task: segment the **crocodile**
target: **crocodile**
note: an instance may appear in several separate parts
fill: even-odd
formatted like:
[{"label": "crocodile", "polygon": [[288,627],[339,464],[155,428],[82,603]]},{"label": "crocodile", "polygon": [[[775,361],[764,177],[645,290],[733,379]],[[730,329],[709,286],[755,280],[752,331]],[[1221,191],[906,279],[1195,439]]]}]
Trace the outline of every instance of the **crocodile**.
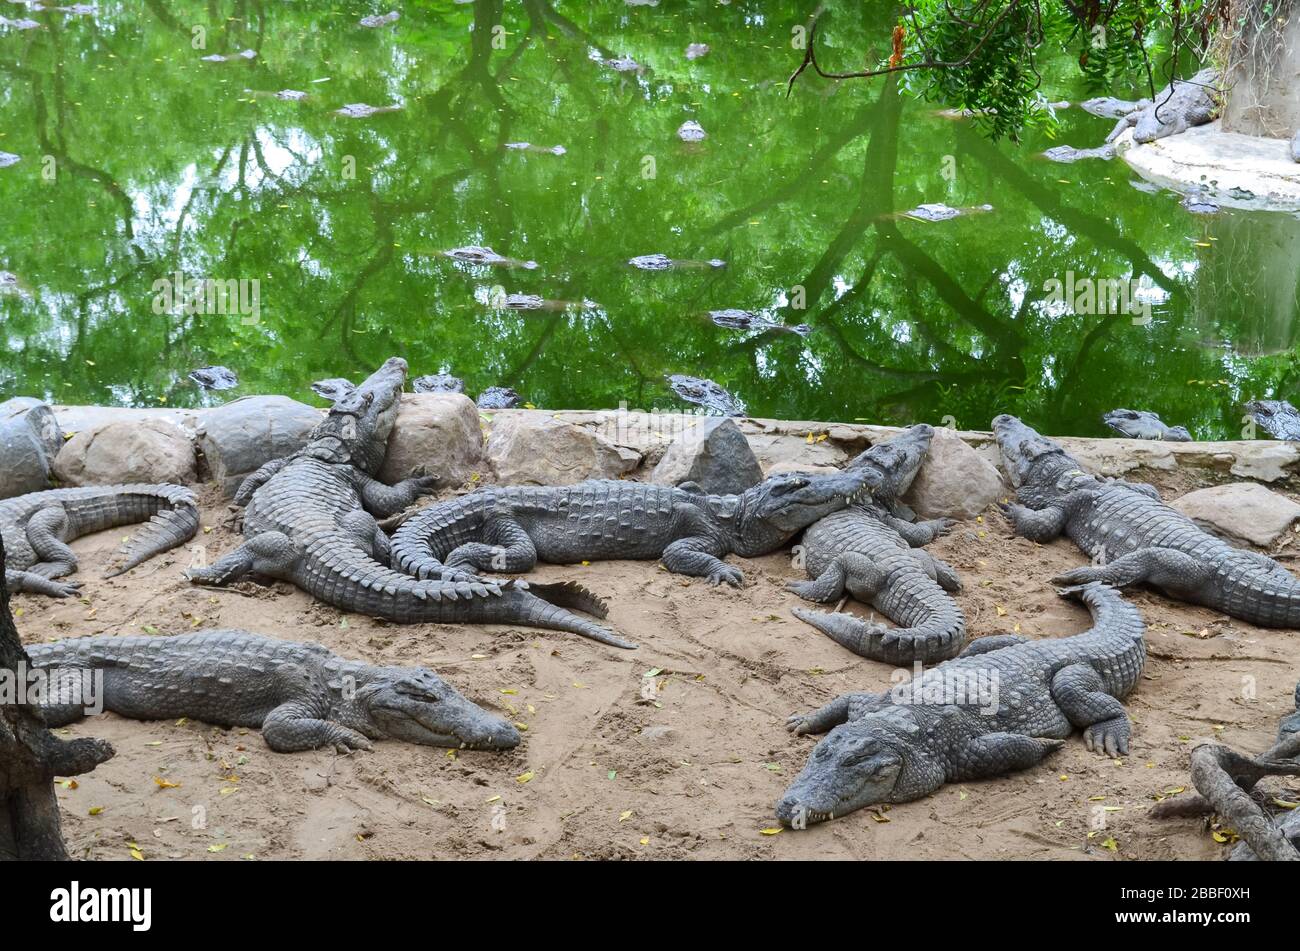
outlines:
[{"label": "crocodile", "polygon": [[1128,753],[1131,726],[1121,701],[1139,681],[1146,661],[1145,625],[1138,611],[1109,586],[1090,584],[1063,590],[1061,595],[1084,602],[1093,617],[1093,627],[1071,637],[1030,640],[1014,634],[978,638],[960,656],[924,671],[918,678],[880,694],[854,693],[843,695],[814,712],[789,718],[787,728],[797,734],[826,733],[776,807],[778,821],[798,829],[876,804],[908,802],[929,795],[946,783],[992,777],[1038,764],[1078,728],[1082,730],[1087,749],[1112,757]]},{"label": "crocodile", "polygon": [[612,480],[591,480],[564,487],[490,487],[422,509],[393,534],[392,563],[415,577],[457,579],[468,569],[526,573],[539,561],[561,565],[604,559],[661,559],[669,571],[736,586],[743,584],[743,572],[721,560],[728,552],[751,558],[777,550],[806,526],[866,495],[878,477],[868,468],[826,475],[784,474],[773,476],[738,495],[708,495],[689,482],[680,487]]},{"label": "crocodile", "polygon": [[[504,751],[518,745],[521,735],[511,723],[476,706],[435,674],[422,667],[375,666],[338,657],[321,645],[288,641],[239,630],[206,630],[174,636],[106,636],[77,638],[27,646],[34,668],[56,671],[42,709],[50,727],[67,725],[100,708],[132,719],[155,720],[186,717],[221,726],[259,728],[271,750],[285,753],[328,747],[344,750],[371,749],[373,740],[390,739],[431,746]],[[102,685],[85,675],[86,670],[102,674]]]},{"label": "crocodile", "polygon": [[1246,411],[1257,425],[1275,438],[1285,440],[1300,440],[1300,411],[1286,400],[1253,400],[1245,404]]},{"label": "crocodile", "polygon": [[1065,533],[1095,564],[1065,572],[1055,580],[1063,585],[1099,581],[1119,586],[1146,582],[1175,598],[1209,607],[1234,617],[1266,627],[1300,627],[1300,583],[1277,562],[1260,553],[1235,548],[1198,527],[1191,519],[1163,503],[1153,486],[1101,480],[1083,471],[1081,464],[1054,441],[1042,436],[1013,416],[1001,415],[993,420],[994,433],[1019,503],[1001,504],[1019,535],[1044,543]]},{"label": "crocodile", "polygon": [[1111,97],[1099,97],[1086,100],[1079,104],[1081,109],[1090,114],[1101,118],[1120,119],[1149,107],[1151,103],[1151,99],[1143,99],[1136,101],[1123,100]]},{"label": "crocodile", "polygon": [[960,590],[960,582],[953,568],[919,548],[950,530],[952,519],[910,522],[911,513],[898,501],[922,466],[933,435],[933,427],[921,423],[869,449],[849,463],[848,470],[868,466],[880,474],[880,485],[869,500],[824,517],[806,530],[801,545],[805,568],[812,581],[791,582],[788,587],[807,600],[832,604],[847,592],[901,625],[896,628],[841,612],[830,613],[794,608],[794,614],[860,656],[895,664],[944,660],[957,654],[965,644],[965,619],[948,592]]},{"label": "crocodile", "polygon": [[1174,80],[1154,97],[1152,103],[1121,118],[1105,141],[1113,144],[1127,128],[1133,127],[1133,141],[1139,144],[1149,143],[1157,139],[1184,132],[1189,128],[1207,123],[1217,118],[1222,107],[1222,96],[1218,88],[1219,75],[1216,69],[1206,68],[1197,73],[1189,80]]},{"label": "crocodile", "polygon": [[66,542],[89,534],[126,525],[146,523],[122,548],[123,560],[104,575],[114,578],[152,557],[185,543],[196,535],[199,522],[196,497],[189,488],[168,484],[131,484],[57,489],[31,493],[0,501],[0,533],[10,559],[4,575],[10,592],[22,591],[61,598],[75,595],[80,583],[59,581],[77,571],[78,560]]},{"label": "crocodile", "polygon": [[720,385],[711,380],[680,374],[664,375],[674,393],[684,400],[704,407],[718,414],[726,416],[743,416],[746,411],[745,404]]},{"label": "crocodile", "polygon": [[1122,408],[1110,411],[1102,416],[1102,422],[1113,430],[1128,438],[1184,442],[1193,440],[1189,432],[1184,426],[1169,426],[1163,422],[1157,414],[1149,411],[1136,411]]},{"label": "crocodile", "polygon": [[392,517],[435,488],[436,477],[421,474],[388,487],[373,477],[383,463],[407,373],[407,361],[394,357],[336,402],[300,452],[266,464],[242,483],[233,501],[245,508],[243,545],[209,565],[190,568],[189,578],[197,584],[225,586],[251,573],[286,580],[334,607],[403,623],[515,623],[570,632],[623,648],[635,647],[603,626],[564,610],[570,606],[601,618],[607,613],[604,603],[577,584],[525,586],[463,577],[453,582],[419,581],[389,568],[390,541],[375,519]]}]

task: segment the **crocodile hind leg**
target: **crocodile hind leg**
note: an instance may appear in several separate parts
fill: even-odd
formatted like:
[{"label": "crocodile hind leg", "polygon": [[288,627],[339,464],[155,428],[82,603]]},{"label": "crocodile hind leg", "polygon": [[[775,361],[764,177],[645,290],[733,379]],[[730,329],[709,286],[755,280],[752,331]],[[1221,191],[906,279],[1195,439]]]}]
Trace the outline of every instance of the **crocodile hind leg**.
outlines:
[{"label": "crocodile hind leg", "polygon": [[63,540],[67,533],[68,523],[67,513],[61,506],[55,505],[40,510],[30,518],[26,527],[27,540],[39,561],[25,570],[49,579],[57,579],[74,573],[77,569],[78,561],[74,553]]},{"label": "crocodile hind leg", "polygon": [[331,747],[340,752],[355,750],[371,750],[374,746],[367,737],[337,723],[320,718],[320,711],[300,701],[290,701],[272,710],[267,716],[262,726],[263,737],[269,747],[276,752],[289,753]]},{"label": "crocodile hind leg", "polygon": [[952,769],[947,778],[952,782],[994,777],[1036,765],[1049,754],[1061,748],[1064,742],[1059,739],[1031,737],[1027,735],[1003,732],[996,732],[977,737],[969,741],[961,751],[956,754]]},{"label": "crocodile hind leg", "polygon": [[1028,638],[1022,635],[1014,634],[1004,634],[1002,635],[992,635],[979,638],[971,642],[959,656],[966,657],[987,653],[1007,647],[1027,642]]},{"label": "crocodile hind leg", "polygon": [[1145,548],[1129,553],[1103,565],[1077,568],[1063,573],[1052,579],[1052,583],[1072,586],[1097,581],[1121,587],[1142,582],[1147,582],[1168,592],[1181,595],[1190,595],[1205,584],[1211,577],[1211,570],[1191,556],[1173,549],[1161,548]]},{"label": "crocodile hind leg", "polygon": [[1016,534],[1036,542],[1048,542],[1060,536],[1071,514],[1077,506],[1089,503],[1097,494],[1091,490],[1076,490],[1037,511],[1015,503],[998,503],[999,507],[1011,522]]},{"label": "crocodile hind leg", "polygon": [[845,583],[846,571],[840,559],[836,557],[816,579],[788,582],[786,587],[805,600],[821,603],[833,603],[843,596]]},{"label": "crocodile hind leg", "polygon": [[233,505],[241,508],[246,507],[251,500],[254,493],[269,481],[275,475],[289,463],[289,457],[269,461],[254,472],[244,478],[238,488],[232,501]]},{"label": "crocodile hind leg", "polygon": [[215,561],[211,566],[190,568],[185,575],[194,583],[210,586],[226,586],[252,573],[287,579],[298,559],[299,555],[289,538],[280,532],[266,532],[248,541],[232,552]]},{"label": "crocodile hind leg", "polygon": [[724,553],[715,542],[703,537],[686,537],[673,542],[664,549],[661,562],[672,572],[697,577],[705,577],[710,585],[716,585],[723,582],[739,588],[745,579],[741,570],[725,563],[719,556]]},{"label": "crocodile hind leg", "polygon": [[839,696],[824,706],[808,713],[791,715],[786,722],[786,729],[798,735],[814,733],[824,733],[850,719],[855,703],[862,703],[878,699],[875,695],[863,692],[846,694]]},{"label": "crocodile hind leg", "polygon": [[1085,743],[1088,749],[1114,757],[1128,752],[1131,727],[1128,717],[1120,701],[1105,691],[1103,679],[1092,667],[1085,664],[1075,664],[1064,667],[1056,673],[1051,682],[1051,695],[1071,724],[1083,730]]},{"label": "crocodile hind leg", "polygon": [[363,510],[355,510],[343,516],[339,522],[340,529],[353,538],[360,549],[386,567],[391,566],[391,540],[380,528],[374,516]]},{"label": "crocodile hind leg", "polygon": [[942,560],[922,550],[917,550],[912,552],[922,569],[946,591],[950,593],[962,591],[962,584],[959,576],[954,568]]},{"label": "crocodile hind leg", "polygon": [[538,559],[536,548],[531,538],[521,524],[511,516],[499,515],[491,518],[484,525],[482,535],[487,541],[468,543],[459,546],[448,554],[443,563],[449,568],[468,566],[484,571],[515,573],[527,572],[534,568]]},{"label": "crocodile hind leg", "polygon": [[361,476],[360,490],[363,503],[366,510],[378,518],[387,518],[397,514],[412,504],[420,497],[435,492],[438,480],[436,476],[420,476],[412,477],[390,486],[369,477]]}]

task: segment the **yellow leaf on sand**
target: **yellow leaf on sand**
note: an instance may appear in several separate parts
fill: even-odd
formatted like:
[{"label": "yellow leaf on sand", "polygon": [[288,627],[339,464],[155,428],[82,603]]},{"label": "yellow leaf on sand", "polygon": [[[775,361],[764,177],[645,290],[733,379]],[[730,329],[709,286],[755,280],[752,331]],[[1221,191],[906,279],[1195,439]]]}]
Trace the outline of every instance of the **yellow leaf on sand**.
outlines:
[{"label": "yellow leaf on sand", "polygon": [[530,770],[516,777],[516,782],[522,784],[528,783],[532,779],[534,778],[535,773]]},{"label": "yellow leaf on sand", "polygon": [[1118,843],[1113,837],[1109,837],[1101,843],[1103,847],[1113,852],[1118,852]]},{"label": "yellow leaf on sand", "polygon": [[207,851],[211,853],[218,853],[223,851],[228,847],[228,843],[219,843],[208,846]]},{"label": "yellow leaf on sand", "polygon": [[624,810],[620,815],[618,821],[621,823],[632,817],[634,813],[633,810]]},{"label": "yellow leaf on sand", "polygon": [[174,783],[160,777],[155,776],[154,781],[160,789],[165,789],[180,788],[180,783]]},{"label": "yellow leaf on sand", "polygon": [[641,845],[644,846],[648,845],[650,841],[649,837],[644,837],[639,840]]},{"label": "yellow leaf on sand", "polygon": [[139,861],[143,861],[144,857],[142,853],[137,849],[131,849],[129,853],[133,859]]},{"label": "yellow leaf on sand", "polygon": [[1007,613],[1006,609],[1000,605],[995,605],[996,610],[998,617],[1005,616]]},{"label": "yellow leaf on sand", "polygon": [[89,816],[98,816],[104,811],[104,807],[100,806],[93,806],[88,811]]}]

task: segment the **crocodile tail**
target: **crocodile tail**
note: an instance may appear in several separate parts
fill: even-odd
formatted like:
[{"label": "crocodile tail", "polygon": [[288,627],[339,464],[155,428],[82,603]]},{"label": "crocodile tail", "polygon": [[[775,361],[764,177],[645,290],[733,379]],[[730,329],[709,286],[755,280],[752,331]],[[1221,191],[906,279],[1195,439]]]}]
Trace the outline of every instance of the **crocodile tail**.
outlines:
[{"label": "crocodile tail", "polygon": [[608,602],[576,582],[568,581],[558,583],[544,584],[530,583],[528,590],[540,598],[555,605],[580,611],[602,619],[608,617]]},{"label": "crocodile tail", "polygon": [[938,611],[920,625],[908,628],[897,628],[873,621],[868,621],[848,613],[816,611],[794,607],[793,614],[856,654],[870,659],[893,664],[931,663],[948,659],[959,653],[965,643],[965,625],[958,612]]},{"label": "crocodile tail", "polygon": [[[538,586],[532,586],[528,592],[514,591],[502,598],[503,616],[486,620],[514,621],[531,626],[573,633],[608,645],[625,649],[635,649],[637,644],[626,640],[608,628],[572,613],[564,606],[531,594]],[[579,603],[603,606],[600,601],[580,586],[572,583],[543,586],[552,589],[548,595],[574,599],[575,608]]]},{"label": "crocodile tail", "polygon": [[106,573],[104,577],[115,577],[135,567],[148,559],[185,543],[195,536],[200,523],[195,493],[186,487],[169,484],[134,484],[98,488],[93,491],[77,490],[61,503],[72,518],[74,533],[78,536],[124,525],[144,523],[143,527],[133,533],[120,551],[124,558],[119,565]]}]

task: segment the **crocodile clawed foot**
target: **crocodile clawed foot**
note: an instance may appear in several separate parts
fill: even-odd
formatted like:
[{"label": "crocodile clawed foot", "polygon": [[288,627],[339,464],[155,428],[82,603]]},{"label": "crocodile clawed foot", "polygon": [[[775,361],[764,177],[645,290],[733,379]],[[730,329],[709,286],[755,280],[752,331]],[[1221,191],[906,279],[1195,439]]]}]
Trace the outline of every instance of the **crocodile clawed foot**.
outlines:
[{"label": "crocodile clawed foot", "polygon": [[80,592],[79,590],[81,583],[77,581],[64,582],[56,581],[49,581],[49,586],[45,591],[49,596],[57,598],[65,598],[77,596]]},{"label": "crocodile clawed foot", "polygon": [[1095,567],[1081,567],[1058,574],[1051,579],[1050,583],[1057,586],[1070,587],[1084,584],[1097,580]]},{"label": "crocodile clawed foot", "polygon": [[1086,748],[1091,751],[1104,754],[1110,757],[1127,754],[1129,750],[1130,728],[1126,718],[1120,717],[1093,724],[1084,729],[1084,739]]},{"label": "crocodile clawed foot", "polygon": [[731,566],[725,566],[710,573],[707,577],[708,585],[716,586],[724,582],[731,586],[739,588],[743,585],[744,579],[743,572]]},{"label": "crocodile clawed foot", "polygon": [[806,714],[791,714],[786,721],[785,726],[788,731],[797,735],[804,735],[809,732],[808,717]]}]

